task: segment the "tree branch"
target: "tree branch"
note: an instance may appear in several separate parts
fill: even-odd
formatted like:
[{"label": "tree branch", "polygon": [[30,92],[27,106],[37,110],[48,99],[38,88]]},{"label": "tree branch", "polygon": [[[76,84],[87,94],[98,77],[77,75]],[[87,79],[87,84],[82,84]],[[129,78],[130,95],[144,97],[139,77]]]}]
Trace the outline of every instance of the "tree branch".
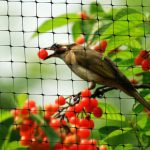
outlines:
[{"label": "tree branch", "polygon": [[[117,88],[103,86],[101,87],[99,87],[97,88],[92,96],[93,97],[99,97],[99,98],[103,97],[104,94],[112,90],[116,89]],[[150,89],[150,84],[141,84],[139,85],[132,85],[137,89]]]},{"label": "tree branch", "polygon": [[144,89],[148,88],[146,89],[150,89],[150,84],[142,84],[138,85],[135,85],[133,86],[137,89],[143,88]]}]

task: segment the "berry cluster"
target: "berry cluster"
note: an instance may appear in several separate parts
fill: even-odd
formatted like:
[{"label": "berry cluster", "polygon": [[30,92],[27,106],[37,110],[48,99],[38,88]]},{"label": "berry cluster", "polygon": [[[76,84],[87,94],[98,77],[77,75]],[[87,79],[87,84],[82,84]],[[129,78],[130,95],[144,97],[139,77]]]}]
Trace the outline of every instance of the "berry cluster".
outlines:
[{"label": "berry cluster", "polygon": [[138,54],[134,60],[134,63],[137,65],[141,65],[143,70],[146,71],[150,70],[150,56],[149,51],[146,50],[142,50],[139,54],[139,56]]},{"label": "berry cluster", "polygon": [[15,123],[16,125],[17,123],[17,128],[19,129],[20,133],[20,137],[21,137],[20,141],[21,145],[25,146],[29,146],[30,148],[30,150],[36,150],[34,149],[43,150],[41,149],[48,150],[49,148],[49,143],[47,138],[45,134],[38,124],[31,119],[30,118],[31,114],[38,114],[38,109],[34,101],[33,100],[30,100],[26,101],[22,109],[18,109],[12,110],[12,113],[14,117]]},{"label": "berry cluster", "polygon": [[[63,98],[63,96],[60,96],[56,99],[54,104],[47,104],[44,108],[44,118],[48,125],[53,128],[61,140],[54,145],[53,150],[85,150],[83,149],[92,150],[107,150],[107,147],[103,145],[98,148],[97,145],[97,141],[94,139],[90,139],[91,132],[94,127],[94,122],[91,118],[91,115],[100,118],[102,115],[102,109],[98,106],[98,102],[96,98],[91,98],[91,91],[88,89],[84,89],[81,93],[74,97]],[[21,139],[20,143],[24,146],[28,146],[32,150],[38,149],[39,150],[50,150],[50,139],[48,139],[39,124],[30,118],[31,114],[37,114],[40,112],[33,100],[29,100],[25,102],[25,103],[22,109],[17,109],[13,110],[14,119],[18,127],[20,133]]]}]

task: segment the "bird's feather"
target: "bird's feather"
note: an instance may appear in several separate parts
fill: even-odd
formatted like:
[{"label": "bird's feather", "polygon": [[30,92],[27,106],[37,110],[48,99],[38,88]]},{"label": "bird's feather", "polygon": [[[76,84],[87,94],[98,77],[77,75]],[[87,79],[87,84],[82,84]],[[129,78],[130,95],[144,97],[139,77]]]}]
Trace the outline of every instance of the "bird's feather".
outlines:
[{"label": "bird's feather", "polygon": [[77,56],[76,59],[78,64],[83,67],[90,70],[94,73],[95,73],[101,77],[103,77],[105,81],[109,82],[109,84],[112,83],[111,87],[112,86],[118,88],[118,87],[120,88],[128,94],[128,90],[135,90],[134,88],[129,81],[124,75],[123,73],[119,71],[115,64],[108,58],[107,57],[103,58],[102,57],[98,52],[94,51],[91,53],[92,50],[84,50],[78,51],[80,50],[74,50],[75,56]]}]

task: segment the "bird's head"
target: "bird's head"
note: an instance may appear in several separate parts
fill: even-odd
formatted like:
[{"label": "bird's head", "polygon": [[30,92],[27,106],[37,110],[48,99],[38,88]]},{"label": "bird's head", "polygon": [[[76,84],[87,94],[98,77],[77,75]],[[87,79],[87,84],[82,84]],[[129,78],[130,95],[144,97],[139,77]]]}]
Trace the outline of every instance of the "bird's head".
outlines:
[{"label": "bird's head", "polygon": [[74,44],[67,45],[63,44],[55,44],[57,43],[54,44],[50,47],[44,49],[53,51],[53,53],[46,57],[45,60],[50,58],[53,57],[57,57],[61,58],[62,57],[71,50],[72,47],[76,45]]}]

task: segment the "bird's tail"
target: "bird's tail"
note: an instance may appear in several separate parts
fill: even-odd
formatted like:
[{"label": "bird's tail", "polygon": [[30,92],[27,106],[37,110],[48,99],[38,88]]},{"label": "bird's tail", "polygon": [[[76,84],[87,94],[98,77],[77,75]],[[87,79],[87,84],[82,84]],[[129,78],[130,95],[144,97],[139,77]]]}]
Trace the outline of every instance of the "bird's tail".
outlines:
[{"label": "bird's tail", "polygon": [[132,94],[133,97],[136,97],[134,98],[140,102],[138,103],[141,103],[144,107],[145,105],[145,109],[146,107],[149,111],[150,109],[150,103],[149,103],[136,91],[135,90]]},{"label": "bird's tail", "polygon": [[127,86],[123,86],[125,87],[118,85],[121,87],[117,87],[126,93],[128,95],[132,97],[133,97],[146,108],[150,111],[150,103],[143,98],[138,92],[130,83],[126,82],[127,83],[129,83],[125,85]]}]

